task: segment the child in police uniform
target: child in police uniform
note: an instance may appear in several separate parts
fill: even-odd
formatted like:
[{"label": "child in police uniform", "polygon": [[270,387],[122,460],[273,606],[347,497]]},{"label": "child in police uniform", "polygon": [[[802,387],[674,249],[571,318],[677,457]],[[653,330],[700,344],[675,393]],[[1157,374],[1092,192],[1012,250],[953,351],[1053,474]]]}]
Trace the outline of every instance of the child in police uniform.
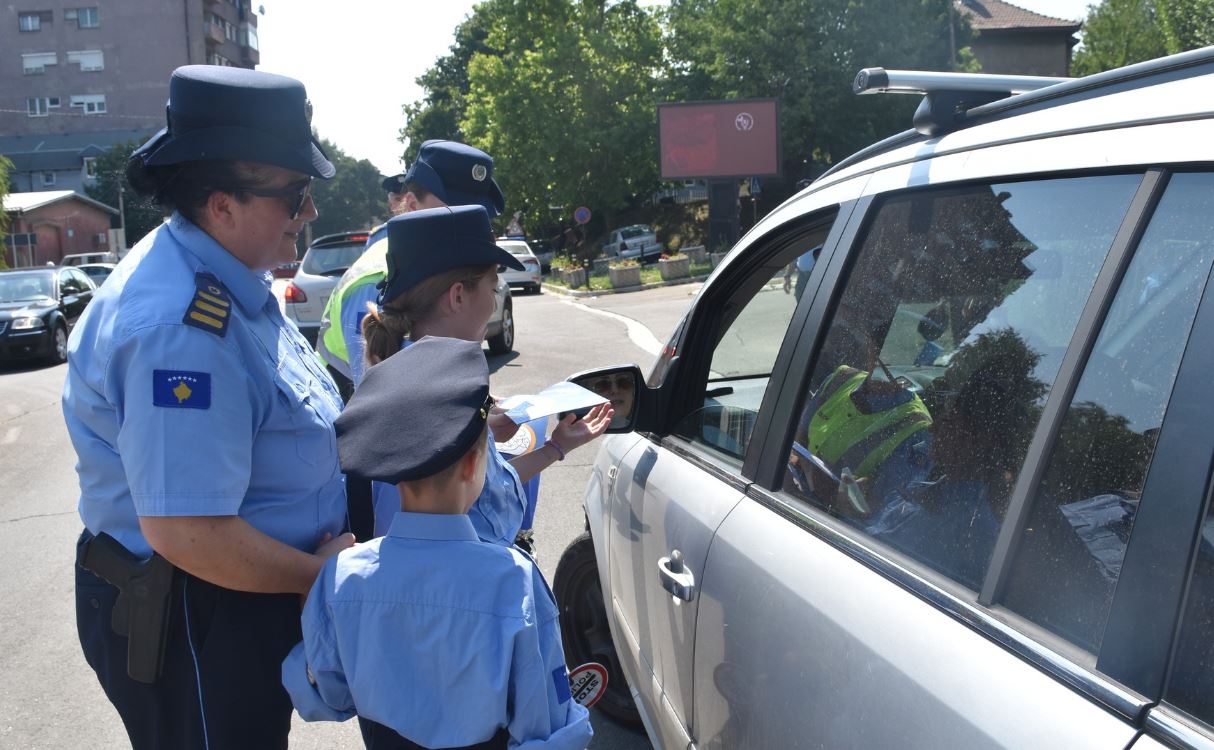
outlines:
[{"label": "child in police uniform", "polygon": [[341,465],[351,476],[397,484],[402,502],[386,536],[344,551],[326,564],[312,589],[303,612],[303,639],[283,662],[283,681],[299,713],[306,720],[345,720],[357,713],[367,748],[585,748],[592,734],[586,709],[571,699],[554,600],[534,562],[519,550],[479,540],[466,513],[479,496],[485,479],[487,418],[490,408],[488,368],[479,343],[428,336],[371,368],[336,424]]}]

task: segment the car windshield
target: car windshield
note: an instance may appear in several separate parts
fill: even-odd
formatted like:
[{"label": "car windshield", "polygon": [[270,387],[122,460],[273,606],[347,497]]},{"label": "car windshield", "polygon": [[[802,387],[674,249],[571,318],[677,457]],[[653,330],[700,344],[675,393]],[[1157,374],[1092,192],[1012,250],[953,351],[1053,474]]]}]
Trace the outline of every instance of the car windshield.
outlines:
[{"label": "car windshield", "polygon": [[99,266],[85,266],[80,269],[92,278],[98,280],[103,280],[111,273],[112,269],[107,267]]},{"label": "car windshield", "polygon": [[621,237],[624,239],[630,239],[639,237],[653,233],[650,227],[642,225],[638,225],[636,226],[628,227],[621,230]]},{"label": "car windshield", "polygon": [[526,243],[516,242],[505,242],[498,245],[515,256],[527,256],[531,255],[531,251],[529,247]]},{"label": "car windshield", "polygon": [[302,262],[301,269],[304,273],[315,275],[340,276],[361,256],[365,246],[363,242],[309,247]]},{"label": "car windshield", "polygon": [[54,289],[52,276],[44,272],[30,272],[28,273],[11,273],[0,276],[0,303],[9,302],[27,302],[48,299],[53,299]]}]

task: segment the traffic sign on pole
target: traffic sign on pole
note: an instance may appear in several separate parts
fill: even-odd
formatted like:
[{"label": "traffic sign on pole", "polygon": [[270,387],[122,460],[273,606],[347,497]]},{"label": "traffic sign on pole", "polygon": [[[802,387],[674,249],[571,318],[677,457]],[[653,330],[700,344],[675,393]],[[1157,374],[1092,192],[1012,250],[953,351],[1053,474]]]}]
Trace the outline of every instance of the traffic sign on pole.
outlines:
[{"label": "traffic sign on pole", "polygon": [[584,206],[580,206],[575,210],[573,215],[576,222],[583,225],[589,222],[591,217],[591,212],[589,208]]}]

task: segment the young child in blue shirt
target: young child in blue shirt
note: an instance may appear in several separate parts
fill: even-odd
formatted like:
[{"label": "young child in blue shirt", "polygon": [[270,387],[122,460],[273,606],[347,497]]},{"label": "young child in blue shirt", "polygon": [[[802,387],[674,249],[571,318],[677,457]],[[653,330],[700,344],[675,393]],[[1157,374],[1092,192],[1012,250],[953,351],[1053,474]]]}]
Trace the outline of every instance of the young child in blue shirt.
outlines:
[{"label": "young child in blue shirt", "polygon": [[336,425],[342,467],[352,476],[397,484],[402,507],[385,536],[346,550],[328,561],[312,589],[303,612],[303,639],[283,662],[283,683],[304,720],[345,720],[357,714],[367,748],[585,748],[592,735],[587,710],[571,699],[554,598],[533,561],[520,550],[479,540],[466,513],[482,491],[487,457],[486,422],[490,407],[488,368],[479,343],[428,336],[370,369]]}]

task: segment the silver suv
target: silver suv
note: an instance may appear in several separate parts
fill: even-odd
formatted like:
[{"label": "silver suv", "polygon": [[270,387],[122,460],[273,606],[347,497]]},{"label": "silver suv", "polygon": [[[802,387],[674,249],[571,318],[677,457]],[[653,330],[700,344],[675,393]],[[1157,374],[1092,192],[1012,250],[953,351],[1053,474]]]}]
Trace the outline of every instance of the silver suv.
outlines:
[{"label": "silver suv", "polygon": [[[836,167],[758,223],[736,246],[699,293],[645,384],[635,367],[608,368],[576,376],[627,410],[600,451],[585,498],[588,531],[566,551],[554,580],[569,663],[603,661],[612,675],[604,711],[642,722],[659,748],[1149,748],[1214,746],[1214,401],[1214,281],[1214,52],[1212,48],[1006,97],[1020,86],[1009,78],[981,81],[868,70],[857,86],[924,91],[915,129],[875,145]],[[783,285],[786,266],[820,245],[800,300]]]}]

